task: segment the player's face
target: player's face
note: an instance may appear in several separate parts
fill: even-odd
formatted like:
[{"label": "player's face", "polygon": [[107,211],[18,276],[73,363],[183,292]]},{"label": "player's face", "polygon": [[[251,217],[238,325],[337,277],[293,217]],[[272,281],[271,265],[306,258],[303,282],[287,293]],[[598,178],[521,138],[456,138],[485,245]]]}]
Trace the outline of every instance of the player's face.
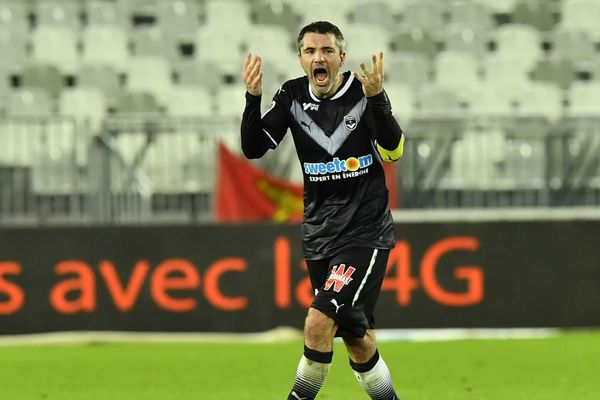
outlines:
[{"label": "player's face", "polygon": [[307,76],[314,94],[319,97],[324,98],[330,97],[337,89],[342,81],[340,70],[345,58],[345,53],[341,53],[336,43],[335,37],[332,33],[325,34],[321,34],[310,32],[304,35],[300,49],[299,58],[301,65]]}]

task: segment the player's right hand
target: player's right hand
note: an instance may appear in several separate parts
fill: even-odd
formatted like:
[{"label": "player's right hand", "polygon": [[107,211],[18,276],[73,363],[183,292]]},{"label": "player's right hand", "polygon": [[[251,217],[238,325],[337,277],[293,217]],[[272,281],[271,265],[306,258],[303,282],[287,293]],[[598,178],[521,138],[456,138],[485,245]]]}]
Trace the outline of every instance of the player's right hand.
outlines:
[{"label": "player's right hand", "polygon": [[260,68],[262,59],[258,56],[247,53],[244,63],[243,67],[242,76],[247,90],[251,95],[258,96],[262,95],[262,80],[263,74]]}]

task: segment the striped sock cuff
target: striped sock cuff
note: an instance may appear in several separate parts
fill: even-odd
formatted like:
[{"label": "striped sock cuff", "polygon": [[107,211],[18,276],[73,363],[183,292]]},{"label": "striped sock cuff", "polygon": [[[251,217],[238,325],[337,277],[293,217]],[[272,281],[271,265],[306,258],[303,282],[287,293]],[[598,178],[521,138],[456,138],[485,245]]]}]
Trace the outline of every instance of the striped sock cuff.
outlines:
[{"label": "striped sock cuff", "polygon": [[324,364],[330,364],[332,361],[333,351],[329,352],[322,352],[315,350],[311,349],[305,345],[304,348],[304,355],[307,359]]},{"label": "striped sock cuff", "polygon": [[350,365],[354,371],[361,373],[367,372],[373,369],[375,365],[376,365],[380,358],[380,356],[377,349],[376,350],[374,354],[371,358],[370,360],[365,363],[357,363],[353,361],[350,359],[349,361]]}]

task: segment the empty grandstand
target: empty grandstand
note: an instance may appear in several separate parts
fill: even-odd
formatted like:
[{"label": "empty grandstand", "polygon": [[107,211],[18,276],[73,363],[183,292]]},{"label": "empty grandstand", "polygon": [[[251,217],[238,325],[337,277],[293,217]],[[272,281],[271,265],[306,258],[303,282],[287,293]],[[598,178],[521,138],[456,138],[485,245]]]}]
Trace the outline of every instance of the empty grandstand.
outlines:
[{"label": "empty grandstand", "polygon": [[[283,81],[302,73],[294,58],[297,29],[311,19],[329,19],[340,26],[348,41],[348,69],[354,69],[373,52],[385,51],[386,89],[407,136],[404,159],[395,166],[398,206],[402,209],[589,206],[600,206],[600,3],[594,0],[349,0],[321,1],[261,0],[0,0],[0,207],[0,225],[113,223],[212,222],[219,142],[237,152],[239,124],[245,100],[240,74],[244,54],[248,51],[264,56],[265,88],[263,107]],[[298,163],[288,150],[274,153],[259,164],[285,179],[298,183]],[[293,146],[287,138],[282,145]]]}]

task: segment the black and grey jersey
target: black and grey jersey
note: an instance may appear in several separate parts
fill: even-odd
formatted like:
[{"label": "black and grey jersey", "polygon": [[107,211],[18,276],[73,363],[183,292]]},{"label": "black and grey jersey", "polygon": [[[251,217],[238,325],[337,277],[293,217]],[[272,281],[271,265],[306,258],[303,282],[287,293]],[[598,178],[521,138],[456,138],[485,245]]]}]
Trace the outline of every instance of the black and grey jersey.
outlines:
[{"label": "black and grey jersey", "polygon": [[[361,83],[349,72],[345,72],[344,82],[333,97],[319,100],[311,91],[307,76],[287,81],[275,94],[269,107],[259,119],[260,97],[246,95],[247,103],[242,122],[242,147],[246,155],[259,157],[267,151],[259,146],[276,148],[290,128],[304,176],[304,210],[302,228],[304,254],[306,259],[318,259],[331,256],[349,246],[361,246],[377,248],[391,248],[395,245],[394,227],[388,203],[388,190],[386,185],[382,161],[376,146],[379,125],[375,122],[370,101],[364,95]],[[399,137],[401,131],[395,120],[391,127]]]}]

